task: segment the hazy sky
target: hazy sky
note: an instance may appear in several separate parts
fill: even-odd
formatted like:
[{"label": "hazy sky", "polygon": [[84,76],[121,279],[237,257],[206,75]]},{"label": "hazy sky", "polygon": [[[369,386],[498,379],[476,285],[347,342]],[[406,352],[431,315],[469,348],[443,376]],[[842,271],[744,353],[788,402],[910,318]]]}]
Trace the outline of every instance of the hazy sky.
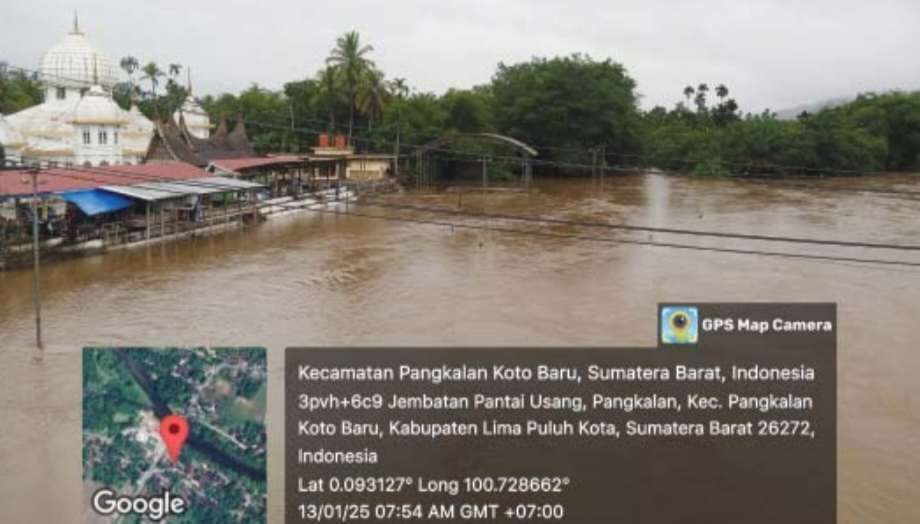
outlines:
[{"label": "hazy sky", "polygon": [[74,9],[79,10],[80,26],[92,43],[116,61],[127,54],[165,65],[175,61],[192,67],[196,95],[239,90],[254,82],[277,90],[287,81],[311,75],[320,68],[337,35],[355,28],[375,49],[373,57],[389,77],[404,77],[416,89],[436,92],[488,82],[499,60],[510,63],[536,56],[566,55],[577,51],[623,63],[637,81],[643,106],[672,105],[682,98],[682,87],[689,83],[727,84],[745,111],[777,109],[868,90],[920,89],[920,0],[758,0],[610,0],[414,1],[282,0],[259,2],[236,0],[59,1],[43,0],[4,0],[0,12],[0,59],[22,67],[36,67],[43,50],[56,43],[70,28]]}]

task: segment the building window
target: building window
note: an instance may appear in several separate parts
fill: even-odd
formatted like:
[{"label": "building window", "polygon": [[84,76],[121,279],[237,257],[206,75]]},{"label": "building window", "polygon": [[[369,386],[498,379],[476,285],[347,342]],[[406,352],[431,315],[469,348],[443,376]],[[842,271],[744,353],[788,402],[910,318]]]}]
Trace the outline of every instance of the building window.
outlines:
[{"label": "building window", "polygon": [[82,88],[81,87],[80,92],[81,97],[85,96],[88,91],[88,88]]},{"label": "building window", "polygon": [[83,145],[87,145],[91,144],[91,132],[88,130],[84,130],[83,133]]},{"label": "building window", "polygon": [[118,131],[114,131],[113,134],[113,144],[118,145],[119,141],[119,135]]},{"label": "building window", "polygon": [[62,87],[58,87],[57,89],[56,87],[56,97],[58,100],[62,100],[66,98],[66,89]]},{"label": "building window", "polygon": [[106,145],[108,142],[108,136],[106,131],[99,131],[98,136],[98,143],[101,145]]}]

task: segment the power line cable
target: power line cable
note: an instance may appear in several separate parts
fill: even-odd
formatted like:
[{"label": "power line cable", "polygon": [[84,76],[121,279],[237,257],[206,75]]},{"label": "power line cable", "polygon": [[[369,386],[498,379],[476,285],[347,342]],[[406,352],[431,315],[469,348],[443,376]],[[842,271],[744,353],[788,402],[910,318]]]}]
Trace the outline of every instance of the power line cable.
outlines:
[{"label": "power line cable", "polygon": [[[914,245],[849,241],[812,238],[776,236],[688,229],[684,228],[670,228],[636,225],[566,220],[530,215],[521,215],[494,213],[476,213],[437,207],[401,204],[397,205],[375,202],[371,200],[370,204],[381,208],[404,209],[462,216],[545,223],[572,226],[681,235],[762,241],[876,249],[915,251],[920,250],[920,246]],[[231,191],[241,190],[238,186],[200,181],[195,179],[179,180],[125,172],[100,167],[94,168],[69,168],[79,172],[126,178],[140,184],[147,182],[162,182],[181,187],[200,188]],[[106,184],[110,181],[92,178],[54,173],[55,175],[82,181],[91,181]],[[154,189],[168,193],[187,194],[181,191],[170,191],[166,188]]]},{"label": "power line cable", "polygon": [[920,245],[909,245],[833,240],[797,237],[774,236],[674,228],[670,228],[634,225],[565,220],[531,215],[523,215],[461,211],[441,207],[410,205],[391,205],[371,202],[372,206],[394,209],[407,209],[459,216],[464,216],[543,223],[572,226],[671,234],[774,242],[807,244],[876,249],[915,251],[920,251]]},{"label": "power line cable", "polygon": [[[344,214],[367,218],[389,220],[470,229],[536,236],[550,238],[581,240],[689,250],[721,253],[791,258],[836,262],[844,262],[890,266],[920,267],[920,262],[897,260],[837,256],[732,248],[724,248],[648,240],[622,239],[585,235],[566,234],[491,226],[474,225],[455,222],[405,217],[394,217],[349,211]],[[256,204],[256,209],[262,209],[266,207],[289,207],[282,203],[266,203]],[[230,191],[240,191],[239,187],[214,185],[215,188]],[[176,194],[180,196],[188,195],[185,192],[164,188],[164,192]],[[294,206],[297,210],[302,208]],[[109,175],[112,173],[100,173]]]},{"label": "power line cable", "polygon": [[[625,172],[634,172],[642,167],[650,164],[644,161],[648,156],[640,154],[610,151],[605,150],[606,156],[618,156],[622,158],[638,158],[642,161],[639,166],[622,167],[605,165],[597,166],[589,164],[532,159],[533,164],[557,167],[579,169],[598,169],[602,171]],[[833,168],[828,167],[822,168],[807,166],[796,166],[771,163],[767,164],[763,163],[744,162],[720,160],[722,164],[727,165],[810,172],[850,174],[862,174],[860,170]],[[301,132],[315,134],[327,132],[327,130],[311,128],[297,128],[290,125],[289,121],[283,125],[271,124],[252,120],[242,119],[249,124],[289,132]],[[8,69],[61,79],[68,79],[72,81],[83,81],[78,79],[69,78],[59,75],[47,75],[31,69],[8,65]],[[426,144],[412,144],[401,141],[401,147],[407,147],[411,149],[423,149],[457,154],[456,150],[449,150],[428,148]],[[377,138],[362,138],[354,134],[352,140],[372,144],[386,144],[393,145],[393,141]],[[578,151],[585,155],[592,154],[592,150],[582,150],[563,148],[557,146],[535,145],[538,149]],[[661,160],[672,162],[691,163],[689,158],[666,158]],[[746,178],[745,176],[733,175],[726,178]],[[884,190],[866,190],[871,192],[888,193]],[[920,192],[908,193],[915,197]],[[308,119],[318,122],[325,122],[317,119]],[[891,194],[906,194],[901,191]],[[505,157],[511,159],[516,159],[519,157]],[[499,158],[493,154],[492,159]],[[852,191],[861,191],[856,189],[848,189]]]}]

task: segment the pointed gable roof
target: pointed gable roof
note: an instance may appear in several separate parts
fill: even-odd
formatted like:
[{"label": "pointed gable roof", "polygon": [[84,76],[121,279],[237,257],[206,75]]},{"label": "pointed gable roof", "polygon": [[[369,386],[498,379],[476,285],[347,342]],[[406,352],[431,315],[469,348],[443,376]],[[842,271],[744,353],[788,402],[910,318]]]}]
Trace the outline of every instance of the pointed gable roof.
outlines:
[{"label": "pointed gable roof", "polygon": [[244,123],[240,117],[231,133],[227,132],[226,122],[222,120],[216,132],[208,139],[199,138],[190,133],[185,123],[184,117],[180,115],[178,123],[172,118],[156,124],[155,135],[148,150],[147,159],[163,160],[165,157],[199,166],[207,166],[213,159],[246,158],[258,156],[248,139]]},{"label": "pointed gable roof", "polygon": [[233,130],[228,136],[227,140],[234,151],[247,154],[253,157],[256,153],[249,140],[248,137],[243,119],[239,117]]},{"label": "pointed gable roof", "polygon": [[187,163],[198,166],[205,165],[183,138],[181,131],[172,119],[165,121],[155,121],[154,134],[152,138],[145,159],[145,163],[154,160],[166,160],[165,156],[173,160]]}]

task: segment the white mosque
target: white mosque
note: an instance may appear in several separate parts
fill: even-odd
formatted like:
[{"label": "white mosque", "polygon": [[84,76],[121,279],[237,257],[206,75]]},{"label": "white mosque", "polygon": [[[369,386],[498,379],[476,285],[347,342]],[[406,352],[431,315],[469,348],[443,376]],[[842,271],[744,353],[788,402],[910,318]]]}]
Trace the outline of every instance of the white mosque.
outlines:
[{"label": "white mosque", "polygon": [[[61,42],[44,53],[40,61],[39,76],[45,90],[43,103],[5,117],[0,114],[0,142],[3,146],[7,160],[13,162],[39,162],[43,164],[63,166],[98,166],[142,163],[156,127],[134,106],[126,112],[112,99],[112,89],[116,82],[116,71],[108,57],[91,46],[79,26],[75,16],[73,29]],[[210,121],[206,113],[190,94],[174,117],[178,121],[184,121],[189,132],[197,137],[207,139],[210,133]]]}]

